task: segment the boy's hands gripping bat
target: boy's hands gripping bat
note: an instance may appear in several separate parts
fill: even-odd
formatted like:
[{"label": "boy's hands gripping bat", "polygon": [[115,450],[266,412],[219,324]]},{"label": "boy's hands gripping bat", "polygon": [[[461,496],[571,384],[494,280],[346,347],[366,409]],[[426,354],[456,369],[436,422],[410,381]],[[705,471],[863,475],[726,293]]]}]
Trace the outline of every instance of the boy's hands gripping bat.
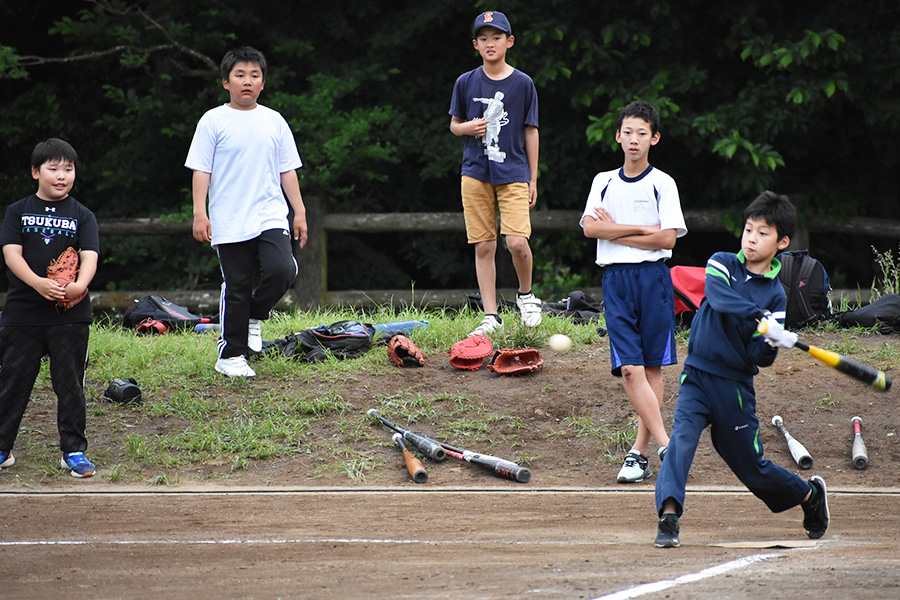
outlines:
[{"label": "boy's hands gripping bat", "polygon": [[783,423],[783,418],[776,414],[772,419],[772,424],[779,429],[786,439],[791,455],[800,468],[806,470],[811,468],[813,464],[813,460],[807,449],[788,432]]},{"label": "boy's hands gripping bat", "polygon": [[395,444],[401,450],[404,457],[405,463],[410,475],[416,483],[423,483],[427,482],[428,474],[423,465],[407,448],[403,441],[403,436],[399,433],[395,432],[392,437]]},{"label": "boy's hands gripping bat", "polygon": [[401,435],[403,439],[419,450],[431,459],[439,462],[446,459],[446,453],[443,447],[433,440],[425,436],[419,435],[399,427],[387,419],[378,414],[377,410],[373,408],[367,411],[368,415],[377,419],[383,424]]},{"label": "boy's hands gripping bat", "polygon": [[[861,364],[849,358],[819,347],[797,340],[791,345],[808,353],[823,363],[861,382],[871,386],[879,391],[886,392],[891,389],[892,383],[890,375],[873,367]],[[779,332],[775,325],[781,329],[781,334],[790,334],[791,332],[786,331],[773,319],[768,317],[759,322],[757,331],[769,340],[776,338],[780,341],[784,339],[783,335],[779,336]],[[783,347],[791,347],[777,343]]]},{"label": "boy's hands gripping bat", "polygon": [[866,445],[861,435],[861,417],[855,416],[850,420],[853,427],[854,435],[851,451],[851,457],[852,463],[855,469],[862,470],[866,469],[869,462]]}]

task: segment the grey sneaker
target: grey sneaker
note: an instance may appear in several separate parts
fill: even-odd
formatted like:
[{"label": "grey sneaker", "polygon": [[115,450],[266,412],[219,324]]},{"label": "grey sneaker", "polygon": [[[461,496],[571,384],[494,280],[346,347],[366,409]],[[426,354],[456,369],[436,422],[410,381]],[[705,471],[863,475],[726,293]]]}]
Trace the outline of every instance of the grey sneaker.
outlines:
[{"label": "grey sneaker", "polygon": [[679,546],[680,542],[678,537],[680,528],[677,515],[672,514],[665,514],[659,519],[658,530],[654,545],[658,548],[674,548]]},{"label": "grey sneaker", "polygon": [[473,331],[469,333],[469,337],[480,334],[489,335],[489,334],[503,329],[503,322],[496,316],[491,314],[487,314],[478,326]]},{"label": "grey sneaker", "polygon": [[637,452],[628,452],[626,456],[617,477],[617,482],[622,483],[636,483],[649,478],[652,474],[647,458]]},{"label": "grey sneaker", "polygon": [[804,528],[807,535],[810,539],[817,539],[822,537],[828,528],[830,516],[827,501],[825,481],[819,476],[813,476],[808,481],[809,485],[814,488],[815,496],[808,502],[804,502],[801,506],[804,514],[803,523]]}]

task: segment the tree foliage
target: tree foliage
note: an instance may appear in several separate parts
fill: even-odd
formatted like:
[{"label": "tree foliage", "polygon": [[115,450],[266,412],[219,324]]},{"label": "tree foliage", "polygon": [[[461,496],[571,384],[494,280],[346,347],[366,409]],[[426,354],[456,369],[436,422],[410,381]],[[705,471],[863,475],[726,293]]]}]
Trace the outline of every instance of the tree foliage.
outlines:
[{"label": "tree foliage", "polygon": [[[431,0],[398,3],[222,0],[34,0],[2,3],[7,31],[0,49],[4,117],[0,123],[4,156],[0,177],[9,203],[33,191],[26,169],[29,150],[38,140],[55,135],[70,140],[81,154],[76,192],[102,217],[183,213],[189,204],[190,175],[182,165],[196,122],[205,111],[226,100],[216,65],[227,49],[244,43],[265,51],[270,66],[262,102],[284,113],[294,131],[306,167],[300,171],[304,193],[325,197],[330,211],[458,211],[458,176],[462,141],[449,133],[449,96],[456,76],[481,64],[471,45],[470,23],[477,13],[494,5]],[[508,0],[495,7],[509,15],[517,38],[508,59],[535,79],[540,99],[541,158],[538,208],[581,208],[593,175],[622,162],[614,140],[617,110],[637,97],[655,103],[662,116],[662,138],[650,161],[676,178],[685,208],[725,207],[737,210],[764,188],[792,194],[805,218],[814,214],[892,216],[900,188],[896,131],[900,128],[900,31],[895,26],[900,10],[896,2],[877,0],[851,12],[839,1],[772,3],[759,0],[711,5],[697,0],[640,0],[598,3],[552,0],[538,3]],[[194,266],[166,264],[143,285],[185,286],[206,285],[213,260],[203,249],[175,250],[157,240],[116,240],[103,271],[116,286],[128,287],[127,266],[154,253],[176,252]],[[414,280],[450,250],[443,242],[421,239],[400,250],[394,259]],[[589,251],[549,269],[548,278],[589,265]],[[568,249],[572,240],[545,243],[546,252]],[[535,264],[554,264],[553,255],[542,255]]]}]

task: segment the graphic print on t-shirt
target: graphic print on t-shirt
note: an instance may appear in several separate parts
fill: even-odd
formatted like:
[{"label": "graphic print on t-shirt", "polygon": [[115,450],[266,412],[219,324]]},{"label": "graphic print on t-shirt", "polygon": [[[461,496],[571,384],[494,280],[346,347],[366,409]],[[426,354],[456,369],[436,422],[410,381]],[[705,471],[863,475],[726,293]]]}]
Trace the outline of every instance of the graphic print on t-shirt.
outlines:
[{"label": "graphic print on t-shirt", "polygon": [[504,95],[502,91],[497,91],[493,98],[474,98],[475,101],[483,103],[487,105],[482,116],[487,122],[485,134],[480,139],[484,147],[484,154],[491,160],[496,162],[503,163],[506,157],[506,153],[502,151],[499,146],[499,136],[501,127],[507,125],[509,121],[507,112],[503,102]]},{"label": "graphic print on t-shirt", "polygon": [[[22,233],[38,233],[42,236],[44,243],[49,245],[56,235],[63,235],[69,237],[74,237],[77,231],[77,219],[68,217],[58,217],[53,214],[44,214],[24,213],[21,219]],[[46,207],[47,213],[55,213],[55,207]]]}]

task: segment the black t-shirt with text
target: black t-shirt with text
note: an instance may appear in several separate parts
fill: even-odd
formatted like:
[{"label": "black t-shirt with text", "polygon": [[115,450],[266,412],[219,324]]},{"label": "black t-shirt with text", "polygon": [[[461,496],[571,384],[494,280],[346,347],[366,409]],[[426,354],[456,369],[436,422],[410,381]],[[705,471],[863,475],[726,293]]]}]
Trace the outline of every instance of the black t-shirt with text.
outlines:
[{"label": "black t-shirt with text", "polygon": [[[34,194],[9,205],[0,232],[0,247],[11,244],[22,246],[24,259],[33,271],[40,276],[46,277],[46,267],[70,245],[77,251],[91,250],[99,253],[99,238],[96,217],[91,211],[71,196],[57,201],[44,201]],[[20,279],[7,268],[9,284],[6,303],[0,317],[0,326],[36,326],[83,322],[92,322],[90,295],[67,311],[57,307],[56,303],[46,299]]]}]

